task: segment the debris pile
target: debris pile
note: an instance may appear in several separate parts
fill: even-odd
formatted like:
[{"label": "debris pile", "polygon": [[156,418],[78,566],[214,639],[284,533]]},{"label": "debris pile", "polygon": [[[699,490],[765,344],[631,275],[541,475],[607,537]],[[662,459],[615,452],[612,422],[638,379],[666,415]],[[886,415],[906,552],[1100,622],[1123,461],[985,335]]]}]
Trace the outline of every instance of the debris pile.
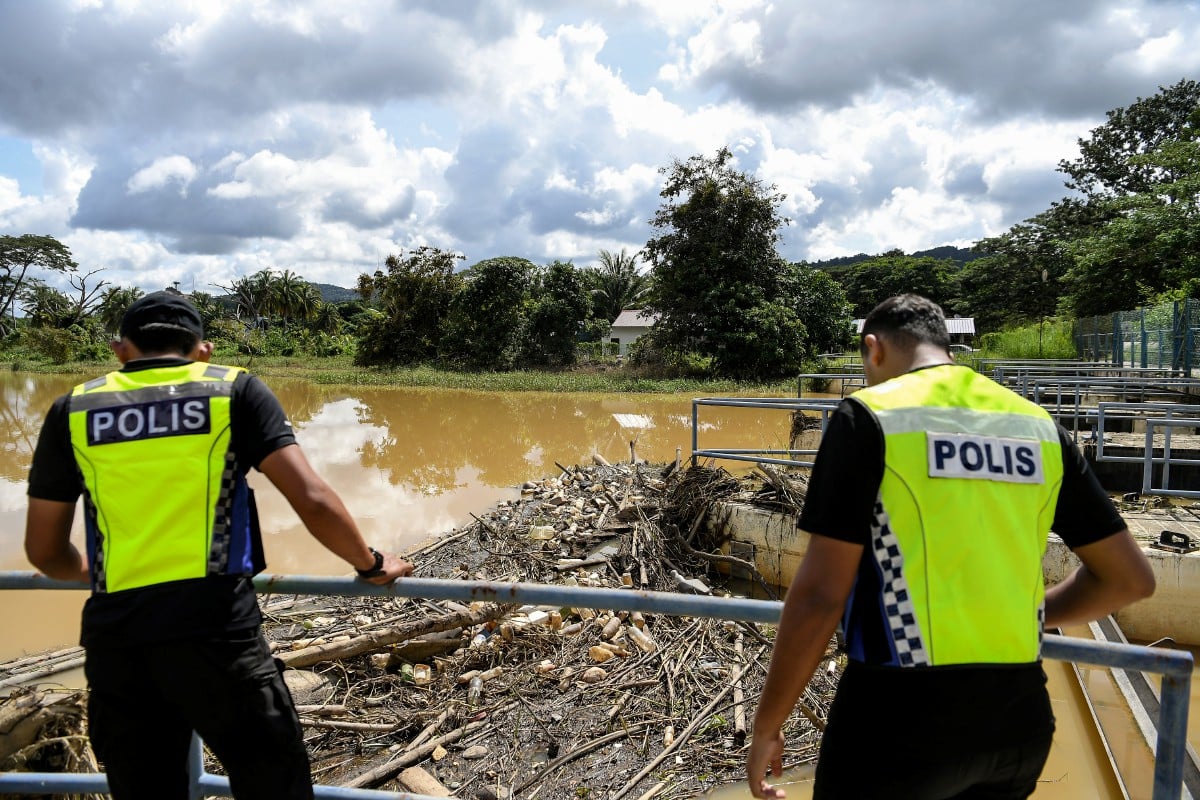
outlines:
[{"label": "debris pile", "polygon": [[[716,785],[742,781],[746,740],[769,660],[773,629],[721,620],[620,612],[599,608],[554,608],[407,599],[403,598],[263,597],[264,629],[297,701],[317,783],[473,798],[692,798]],[[559,475],[523,485],[520,498],[500,504],[473,522],[408,554],[420,577],[560,584],[680,592],[774,596],[751,564],[715,551],[721,543],[705,524],[713,501],[728,498],[794,511],[805,491],[800,479],[766,468],[752,479],[737,479],[719,469],[599,464],[561,469]],[[842,662],[830,647],[787,731],[786,766],[812,761]],[[735,567],[753,579],[732,585],[725,575]]]},{"label": "debris pile", "polygon": [[[742,781],[747,733],[769,661],[771,630],[733,622],[582,608],[543,608],[405,600],[311,598],[268,602],[264,608],[278,656],[291,666],[312,665],[319,678],[301,706],[317,781],[339,785],[424,791],[436,785],[461,798],[691,798],[718,784]],[[523,485],[519,499],[500,504],[485,516],[411,554],[420,576],[721,594],[731,591],[715,566],[733,561],[751,573],[754,566],[720,554],[704,523],[712,501],[726,497],[784,507],[802,497],[803,484],[777,472],[763,472],[758,481],[737,480],[721,469],[601,465],[564,468],[559,476]],[[788,734],[788,765],[813,760],[819,739],[816,721],[826,716],[840,665],[831,649],[813,681]],[[328,660],[335,647],[352,654]]]}]

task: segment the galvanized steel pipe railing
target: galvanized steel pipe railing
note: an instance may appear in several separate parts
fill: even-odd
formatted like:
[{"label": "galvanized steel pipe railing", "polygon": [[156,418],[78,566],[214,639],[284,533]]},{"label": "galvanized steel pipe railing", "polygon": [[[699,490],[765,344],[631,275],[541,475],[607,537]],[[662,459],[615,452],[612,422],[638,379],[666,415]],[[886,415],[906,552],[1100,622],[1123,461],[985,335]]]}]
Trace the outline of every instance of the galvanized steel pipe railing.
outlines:
[{"label": "galvanized steel pipe railing", "polygon": [[[825,429],[829,416],[840,401],[833,398],[815,398],[806,400],[798,398],[697,398],[692,400],[692,445],[691,462],[694,467],[700,458],[710,458],[797,467],[812,467],[813,461],[796,460],[793,456],[816,456],[816,449],[757,449],[739,448],[699,449],[699,407],[704,406],[781,409],[791,411],[813,411],[821,413],[821,431]],[[788,456],[779,459],[775,456]]]},{"label": "galvanized steel pipe railing", "polygon": [[[586,607],[723,619],[770,624],[777,623],[783,605],[779,602],[744,598],[689,595],[663,592],[524,583],[403,578],[388,586],[377,586],[348,578],[274,575],[260,575],[253,580],[260,594],[291,594],[351,596],[409,597],[469,602],[482,601],[552,607]],[[1046,658],[1163,674],[1152,800],[1177,800],[1181,797],[1193,659],[1189,652],[1078,639],[1050,634],[1044,637],[1043,654]],[[104,776],[89,775],[0,773],[0,794],[36,791],[106,791],[95,782]],[[32,572],[0,572],[0,589],[87,589],[85,584],[52,580]],[[390,797],[405,800],[426,800],[422,796],[316,786],[316,797],[373,798]],[[199,770],[193,789],[211,794],[229,791],[227,781]]]}]

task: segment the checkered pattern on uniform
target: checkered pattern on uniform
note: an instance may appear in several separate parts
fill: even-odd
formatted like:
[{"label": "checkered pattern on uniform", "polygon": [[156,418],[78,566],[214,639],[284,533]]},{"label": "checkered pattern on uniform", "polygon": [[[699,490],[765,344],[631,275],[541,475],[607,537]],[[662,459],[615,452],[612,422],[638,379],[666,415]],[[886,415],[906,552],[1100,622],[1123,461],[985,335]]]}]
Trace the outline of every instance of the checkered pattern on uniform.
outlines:
[{"label": "checkered pattern on uniform", "polygon": [[903,571],[904,560],[898,538],[890,528],[890,519],[881,501],[876,500],[871,534],[874,557],[880,569],[882,588],[882,599],[888,627],[899,663],[903,667],[929,665],[929,660]]},{"label": "checkered pattern on uniform", "polygon": [[105,537],[103,532],[98,523],[98,510],[91,497],[90,493],[85,490],[83,494],[84,500],[84,512],[89,522],[89,526],[94,533],[95,537],[93,558],[94,562],[89,566],[95,581],[95,590],[98,594],[107,592],[106,579],[106,565],[104,541]]},{"label": "checkered pattern on uniform", "polygon": [[1039,605],[1037,613],[1038,633],[1038,657],[1041,658],[1042,647],[1044,639],[1045,617],[1045,605],[1043,600],[1043,603]]},{"label": "checkered pattern on uniform", "polygon": [[234,491],[236,484],[235,457],[232,452],[226,451],[219,492],[214,511],[213,536],[208,563],[208,575],[224,574],[228,566],[231,537],[230,533]]}]

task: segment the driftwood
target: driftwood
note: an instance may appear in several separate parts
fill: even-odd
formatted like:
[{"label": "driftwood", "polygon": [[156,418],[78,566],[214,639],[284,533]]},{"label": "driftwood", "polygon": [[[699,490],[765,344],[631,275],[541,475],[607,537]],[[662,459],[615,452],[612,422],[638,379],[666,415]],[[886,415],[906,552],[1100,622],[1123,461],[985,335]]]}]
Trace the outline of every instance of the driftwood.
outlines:
[{"label": "driftwood", "polygon": [[82,647],[71,647],[55,651],[26,657],[3,664],[0,668],[0,688],[31,683],[50,676],[81,667],[85,661]]},{"label": "driftwood", "polygon": [[361,788],[375,785],[390,778],[406,768],[420,762],[430,755],[437,748],[457,741],[466,735],[485,727],[487,722],[473,722],[434,739],[421,746],[406,752],[400,756],[368,771],[343,784],[344,788]]},{"label": "driftwood", "polygon": [[[719,692],[674,741],[663,748],[662,752],[631,779],[616,793],[612,796],[612,800],[619,800],[655,769],[675,749],[687,740],[709,717],[724,697],[742,677],[755,664],[751,662],[742,667],[734,677],[733,683],[727,685]],[[759,655],[766,649],[760,648]]]},{"label": "driftwood", "polygon": [[[264,629],[275,653],[291,666],[316,664],[327,689],[301,708],[316,779],[330,785],[385,787],[438,796],[449,786],[455,796],[523,800],[572,796],[676,799],[701,795],[716,783],[743,781],[745,747],[768,664],[759,645],[769,645],[774,629],[719,620],[582,608],[516,608],[397,598],[274,598],[263,599]],[[685,467],[680,465],[590,465],[560,468],[554,477],[525,483],[518,498],[502,502],[461,529],[408,553],[420,576],[679,591],[672,569],[717,594],[743,594],[755,587],[728,581],[711,567],[724,559],[703,522],[714,501],[723,499],[784,505],[804,491],[791,472],[763,471],[760,480],[735,479],[723,470]],[[789,765],[814,759],[837,674],[820,668],[786,727]],[[20,758],[87,744],[77,732],[48,729]],[[72,652],[64,651],[0,666],[0,681],[72,659]],[[457,683],[464,673],[482,681]]]},{"label": "driftwood", "polygon": [[391,628],[340,641],[311,646],[296,651],[279,653],[278,657],[289,667],[296,668],[310,666],[321,662],[348,658],[374,651],[399,642],[436,632],[468,625],[475,625],[501,617],[507,611],[505,606],[494,604],[486,604],[465,613],[457,612],[403,623]]},{"label": "driftwood", "polygon": [[[20,689],[0,700],[0,771],[75,772],[94,773],[100,771],[84,730],[85,693],[81,691]],[[94,795],[80,795],[80,799],[98,797]]]},{"label": "driftwood", "polygon": [[451,792],[426,770],[414,766],[403,770],[396,780],[404,790],[417,794],[434,797],[451,797]]}]

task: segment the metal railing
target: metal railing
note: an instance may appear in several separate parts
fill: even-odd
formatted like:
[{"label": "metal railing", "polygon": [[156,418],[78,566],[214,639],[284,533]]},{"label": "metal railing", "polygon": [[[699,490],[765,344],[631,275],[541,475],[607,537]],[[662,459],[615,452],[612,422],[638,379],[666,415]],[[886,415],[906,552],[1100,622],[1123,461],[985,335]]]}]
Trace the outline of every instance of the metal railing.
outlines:
[{"label": "metal railing", "polygon": [[[1185,466],[1200,466],[1200,459],[1188,458],[1173,458],[1171,452],[1171,429],[1176,428],[1187,428],[1194,430],[1200,427],[1200,419],[1165,419],[1149,419],[1145,421],[1146,426],[1143,462],[1143,481],[1142,494],[1170,496],[1189,498],[1200,498],[1200,490],[1170,489],[1170,470],[1172,465]],[[1154,457],[1154,429],[1160,427],[1164,429],[1163,442],[1163,456],[1159,458]],[[1152,486],[1153,466],[1156,462],[1162,464],[1162,485],[1156,488]]]},{"label": "metal railing", "polygon": [[817,449],[764,449],[742,448],[699,449],[699,410],[701,406],[780,409],[795,412],[811,411],[821,413],[820,431],[824,432],[829,415],[836,407],[839,401],[833,398],[816,398],[807,400],[796,398],[698,398],[692,400],[692,449],[691,462],[694,467],[700,458],[711,458],[798,467],[812,467],[812,461],[798,460],[793,456],[815,456]]},{"label": "metal railing", "polygon": [[[409,597],[470,602],[485,601],[552,607],[587,607],[722,619],[769,624],[777,624],[783,604],[779,602],[741,598],[700,596],[638,590],[576,587],[561,585],[405,578],[385,587],[345,578],[262,575],[253,580],[258,593],[351,596]],[[1043,643],[1043,657],[1112,668],[1158,673],[1163,676],[1154,772],[1152,800],[1178,800],[1182,793],[1193,657],[1189,652],[1085,640],[1047,634]],[[48,773],[0,773],[0,794],[36,791],[105,792],[108,784],[80,784],[86,780],[103,780],[103,776]],[[0,589],[86,589],[86,584],[54,581],[30,572],[0,572]],[[319,786],[314,788],[317,797],[348,798],[395,798],[399,800],[427,800],[425,796]],[[193,762],[193,800],[203,796],[197,792],[228,795],[228,780],[205,772]]]}]

